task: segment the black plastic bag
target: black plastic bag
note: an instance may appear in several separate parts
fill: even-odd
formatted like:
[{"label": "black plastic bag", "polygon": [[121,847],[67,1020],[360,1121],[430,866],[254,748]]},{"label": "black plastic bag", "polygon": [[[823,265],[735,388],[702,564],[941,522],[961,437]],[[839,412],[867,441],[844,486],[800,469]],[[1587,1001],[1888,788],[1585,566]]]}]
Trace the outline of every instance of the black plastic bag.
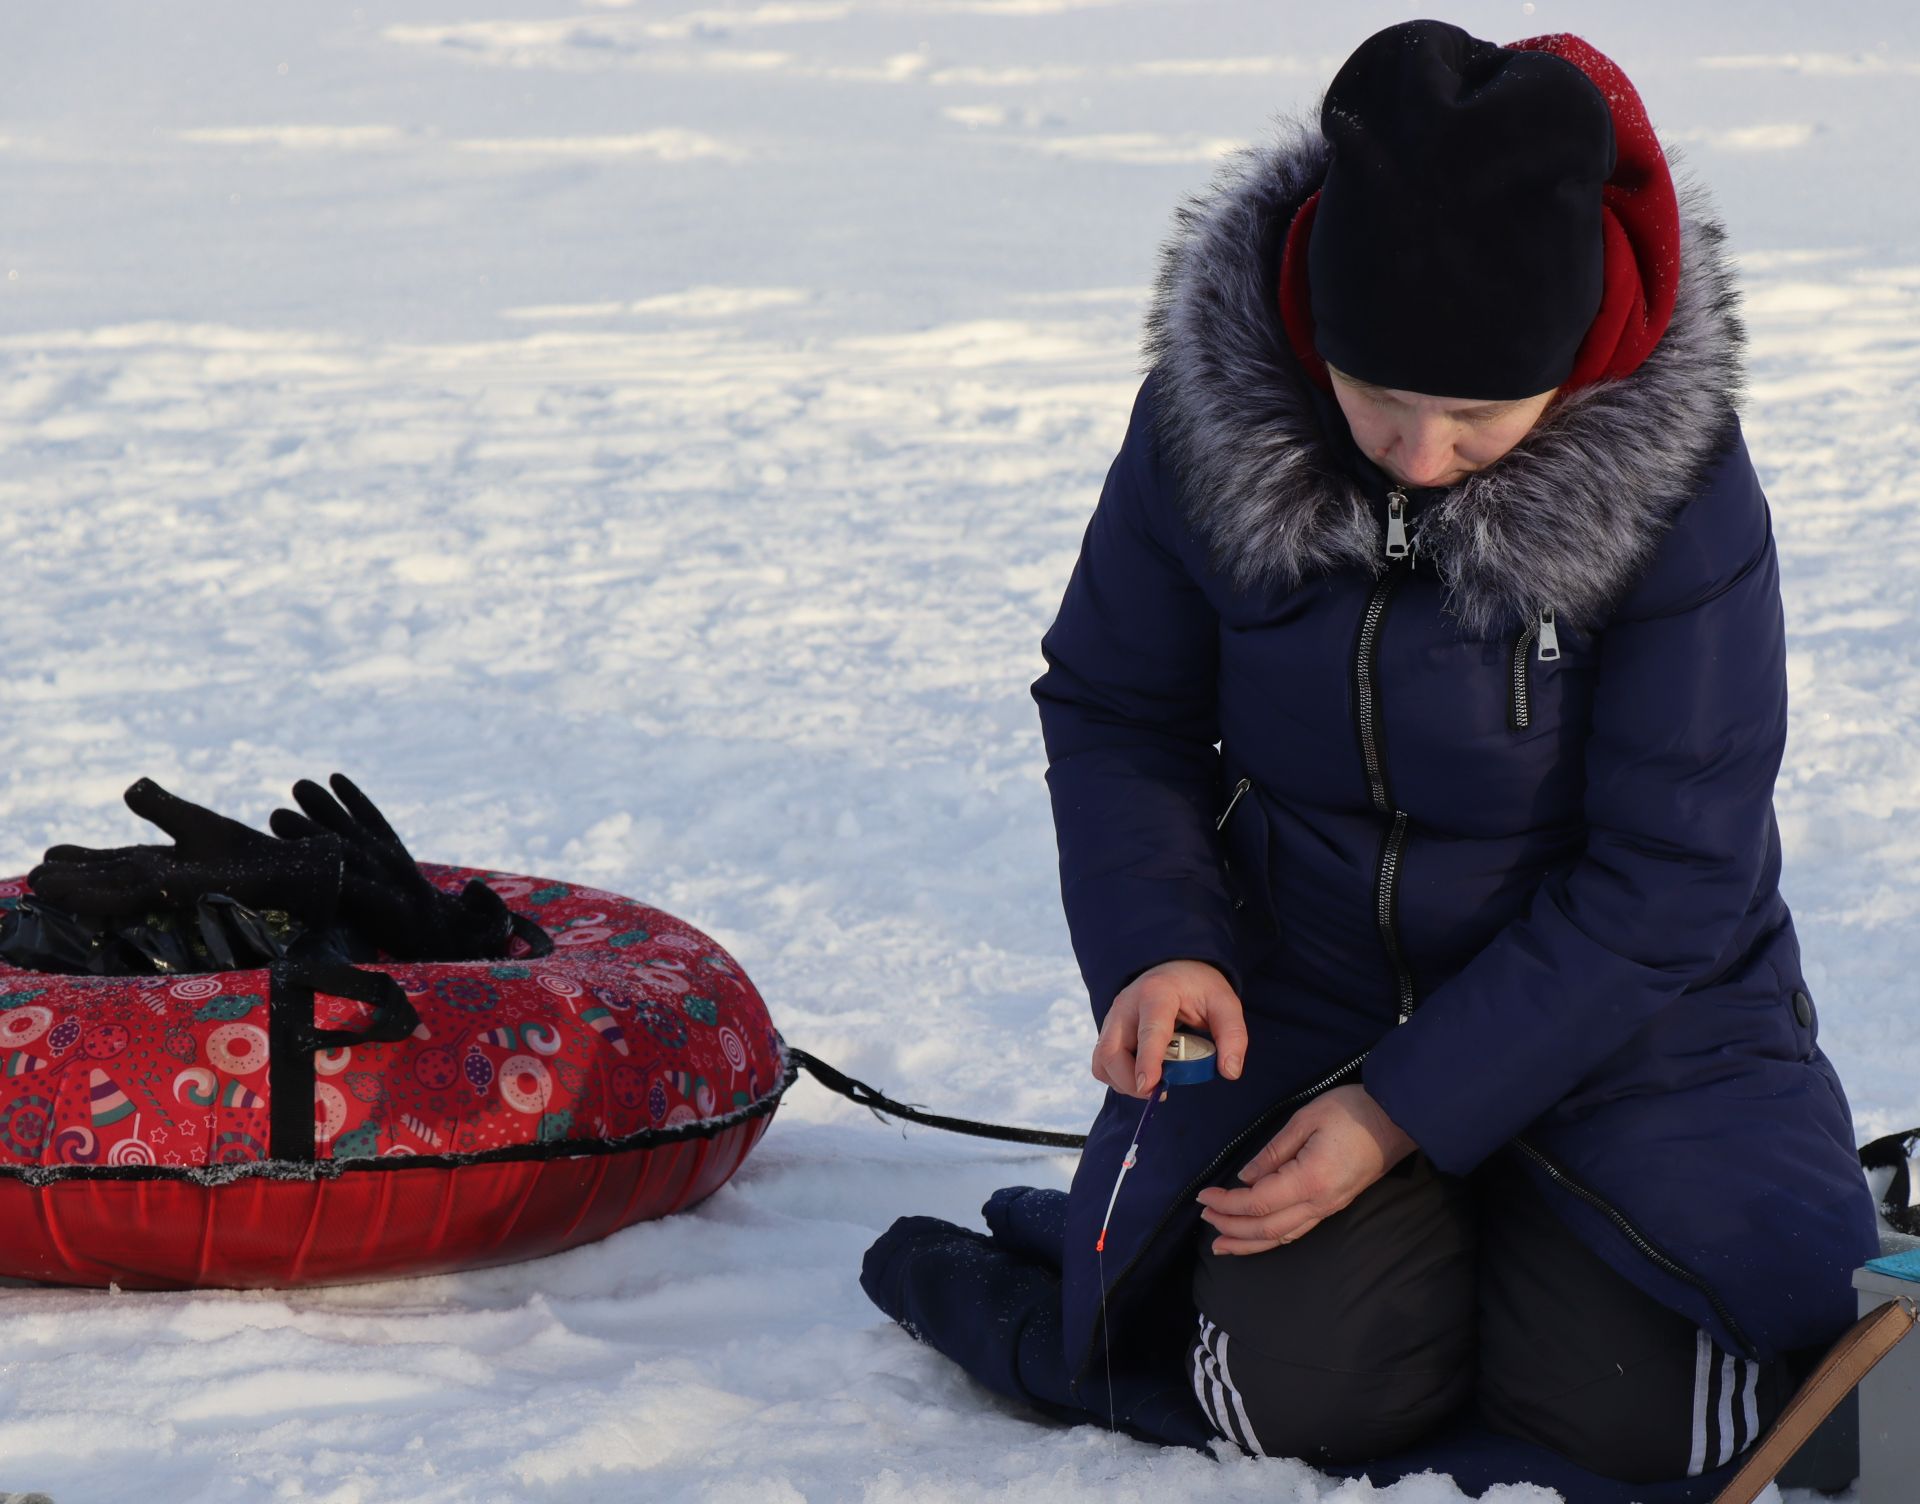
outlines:
[{"label": "black plastic bag", "polygon": [[100,916],[73,914],[32,896],[21,897],[0,919],[0,959],[22,969],[48,973],[111,976],[196,973],[253,969],[287,956],[360,963],[377,959],[377,948],[341,926],[312,931],[282,911],[257,911],[222,894],[208,894],[192,906],[139,914]]}]

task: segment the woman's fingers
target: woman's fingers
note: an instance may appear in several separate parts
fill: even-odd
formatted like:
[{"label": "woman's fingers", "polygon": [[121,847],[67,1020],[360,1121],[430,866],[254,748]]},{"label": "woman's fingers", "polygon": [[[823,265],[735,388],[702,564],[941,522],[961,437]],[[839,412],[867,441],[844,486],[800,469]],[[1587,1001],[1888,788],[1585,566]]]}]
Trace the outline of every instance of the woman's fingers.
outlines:
[{"label": "woman's fingers", "polygon": [[1249,1238],[1223,1235],[1215,1238],[1211,1246],[1213,1253],[1238,1256],[1266,1252],[1277,1247],[1296,1242],[1318,1225],[1322,1218],[1316,1216],[1282,1236],[1265,1236]]},{"label": "woman's fingers", "polygon": [[1275,1136],[1238,1172],[1238,1178],[1245,1184],[1250,1185],[1294,1160],[1319,1127],[1319,1121],[1311,1103],[1295,1113]]},{"label": "woman's fingers", "polygon": [[1139,1013],[1138,1001],[1123,991],[1109,1011],[1092,1055],[1091,1072],[1095,1079],[1126,1095],[1140,1095],[1136,1082],[1135,1050]]},{"label": "woman's fingers", "polygon": [[1143,1006],[1136,1051],[1133,1063],[1134,1075],[1134,1094],[1144,1096],[1159,1086],[1162,1064],[1177,1023],[1178,1005],[1176,1001],[1171,1005]]},{"label": "woman's fingers", "polygon": [[1325,1196],[1326,1188],[1297,1161],[1290,1161],[1252,1184],[1235,1188],[1213,1186],[1204,1188],[1196,1198],[1208,1211],[1245,1220],[1255,1220],[1281,1213],[1299,1205],[1315,1204]]},{"label": "woman's fingers", "polygon": [[1205,1029],[1215,1042],[1222,1073],[1230,1079],[1240,1075],[1247,1048],[1247,1033],[1242,1006],[1230,982],[1219,969],[1206,962],[1178,959],[1157,964],[1140,973],[1117,996],[1103,1032],[1103,1039],[1119,1021],[1128,1029],[1124,1062],[1133,1075],[1124,1085],[1113,1075],[1119,1056],[1108,1054],[1104,1070],[1096,1064],[1095,1075],[1131,1096],[1146,1096],[1158,1087],[1162,1078],[1162,1065],[1170,1039],[1182,1024]]},{"label": "woman's fingers", "polygon": [[1205,1024],[1216,1047],[1218,1068],[1221,1075],[1229,1079],[1237,1079],[1241,1074],[1248,1046],[1248,1034],[1240,1001],[1223,976],[1208,1002]]}]

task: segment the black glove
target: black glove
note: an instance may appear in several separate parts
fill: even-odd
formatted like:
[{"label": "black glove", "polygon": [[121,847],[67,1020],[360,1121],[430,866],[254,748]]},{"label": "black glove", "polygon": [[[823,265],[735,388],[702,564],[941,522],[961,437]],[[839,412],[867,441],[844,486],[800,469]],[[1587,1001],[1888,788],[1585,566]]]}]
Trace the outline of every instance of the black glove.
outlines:
[{"label": "black glove", "polygon": [[209,894],[221,894],[257,910],[283,910],[315,929],[331,923],[342,895],[345,855],[339,838],[294,846],[171,794],[149,778],[141,778],[123,796],[130,810],[174,838],[174,846],[141,845],[104,849],[59,845],[49,848],[27,879],[35,895],[79,915],[121,915],[192,906]]},{"label": "black glove", "polygon": [[305,814],[278,808],[270,817],[271,830],[291,846],[336,840],[345,857],[345,874],[340,910],[343,919],[391,955],[400,959],[465,960],[505,956],[512,939],[512,916],[503,900],[481,881],[471,879],[457,896],[440,891],[422,874],[404,844],[372,802],[342,773],[330,777],[334,796],[310,780],[299,780],[291,792]]}]

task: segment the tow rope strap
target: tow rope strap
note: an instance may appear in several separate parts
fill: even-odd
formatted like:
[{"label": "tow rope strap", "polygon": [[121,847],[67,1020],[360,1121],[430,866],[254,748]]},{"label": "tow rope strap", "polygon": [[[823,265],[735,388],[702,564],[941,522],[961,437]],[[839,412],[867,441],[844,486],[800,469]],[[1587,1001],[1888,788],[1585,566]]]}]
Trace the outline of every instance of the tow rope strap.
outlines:
[{"label": "tow rope strap", "polygon": [[1887,1302],[1864,1316],[1834,1345],[1787,1405],[1739,1471],[1715,1499],[1715,1504],[1751,1504],[1840,1402],[1915,1328],[1916,1304],[1906,1297]]},{"label": "tow rope strap", "polygon": [[998,1140],[1067,1149],[1080,1149],[1086,1144],[1086,1135],[1012,1127],[940,1115],[894,1101],[876,1089],[849,1076],[804,1051],[789,1046],[789,1058],[828,1089],[868,1108],[878,1117],[891,1116],[945,1131]]}]

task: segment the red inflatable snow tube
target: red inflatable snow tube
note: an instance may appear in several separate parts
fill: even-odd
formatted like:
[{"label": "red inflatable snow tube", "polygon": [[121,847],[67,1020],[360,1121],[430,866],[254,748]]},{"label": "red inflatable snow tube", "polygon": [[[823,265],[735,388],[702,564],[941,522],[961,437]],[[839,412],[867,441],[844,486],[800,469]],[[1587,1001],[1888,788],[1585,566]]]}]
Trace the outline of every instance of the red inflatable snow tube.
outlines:
[{"label": "red inflatable snow tube", "polygon": [[[552,954],[482,962],[320,967],[283,961],[268,969],[183,976],[100,977],[38,974],[0,966],[0,1275],[57,1283],[147,1289],[310,1285],[446,1272],[541,1257],[694,1204],[723,1185],[765,1131],[794,1068],[755,988],[720,945],[672,916],[616,894],[542,879],[422,864],[428,877],[451,891],[477,875],[554,938]],[[0,883],[0,904],[26,891],[18,879]]]}]

